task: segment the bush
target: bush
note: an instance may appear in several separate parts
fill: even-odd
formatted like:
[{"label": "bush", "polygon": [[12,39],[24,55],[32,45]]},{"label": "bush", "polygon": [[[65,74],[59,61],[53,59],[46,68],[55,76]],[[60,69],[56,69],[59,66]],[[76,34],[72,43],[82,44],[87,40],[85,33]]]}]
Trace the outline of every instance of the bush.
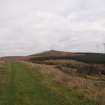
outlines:
[{"label": "bush", "polygon": [[101,67],[97,65],[84,65],[86,66],[81,66],[78,70],[77,72],[83,74],[91,75],[95,75],[104,74],[105,76],[105,68]]}]

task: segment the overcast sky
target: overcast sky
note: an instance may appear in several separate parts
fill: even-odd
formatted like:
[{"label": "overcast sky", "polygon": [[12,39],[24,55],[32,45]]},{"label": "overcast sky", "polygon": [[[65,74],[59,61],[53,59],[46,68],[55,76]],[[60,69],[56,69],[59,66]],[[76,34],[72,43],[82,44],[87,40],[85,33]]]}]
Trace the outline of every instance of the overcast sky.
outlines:
[{"label": "overcast sky", "polygon": [[99,52],[103,52],[104,50],[103,44],[105,41],[105,0],[0,0],[0,56],[15,55],[23,55],[30,54],[46,50],[54,49],[57,50],[74,51]]}]

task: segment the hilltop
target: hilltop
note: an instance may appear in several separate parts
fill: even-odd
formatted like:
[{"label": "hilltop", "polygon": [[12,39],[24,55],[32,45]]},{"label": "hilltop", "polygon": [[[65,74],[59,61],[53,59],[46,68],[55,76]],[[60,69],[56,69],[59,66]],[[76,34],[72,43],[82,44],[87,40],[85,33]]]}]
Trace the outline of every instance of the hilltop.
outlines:
[{"label": "hilltop", "polygon": [[77,53],[69,52],[61,51],[53,50],[50,50],[42,52],[41,53],[29,55],[32,56],[68,56],[76,54]]}]

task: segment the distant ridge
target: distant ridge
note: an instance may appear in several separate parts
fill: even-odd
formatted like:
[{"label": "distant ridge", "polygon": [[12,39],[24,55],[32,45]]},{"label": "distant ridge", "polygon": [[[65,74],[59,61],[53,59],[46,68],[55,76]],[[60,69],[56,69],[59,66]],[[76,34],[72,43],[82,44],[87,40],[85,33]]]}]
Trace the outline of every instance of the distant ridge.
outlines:
[{"label": "distant ridge", "polygon": [[103,53],[91,53],[77,52],[67,52],[63,51],[49,50],[50,51],[45,51],[37,54],[33,54],[28,56],[13,56],[1,57],[0,59],[5,59],[3,60],[10,59],[23,60],[27,61],[38,62],[48,60],[75,60],[87,63],[101,64],[105,64],[105,54]]},{"label": "distant ridge", "polygon": [[46,51],[41,53],[30,55],[31,56],[31,60],[34,61],[40,60],[38,61],[43,60],[47,60],[58,59],[62,60],[60,59],[69,59],[67,60],[71,59],[84,62],[89,63],[95,63],[102,64],[100,63],[105,64],[105,54],[103,53],[91,53],[77,52],[73,52],[75,53],[71,52],[60,51],[52,50],[48,50],[50,51]]},{"label": "distant ridge", "polygon": [[78,53],[69,52],[61,51],[53,50],[49,50],[47,51],[41,52],[41,53],[30,55],[31,56],[67,56],[76,54]]}]

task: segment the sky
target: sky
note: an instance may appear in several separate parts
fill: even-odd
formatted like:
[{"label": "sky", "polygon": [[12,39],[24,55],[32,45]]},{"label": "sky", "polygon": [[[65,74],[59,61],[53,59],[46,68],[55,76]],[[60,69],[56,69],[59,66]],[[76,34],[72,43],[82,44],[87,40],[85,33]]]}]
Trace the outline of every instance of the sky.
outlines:
[{"label": "sky", "polygon": [[34,53],[36,53],[47,50],[59,50],[76,52],[105,52],[104,46],[105,40],[105,0],[0,0],[0,56],[22,55],[26,55]]}]

